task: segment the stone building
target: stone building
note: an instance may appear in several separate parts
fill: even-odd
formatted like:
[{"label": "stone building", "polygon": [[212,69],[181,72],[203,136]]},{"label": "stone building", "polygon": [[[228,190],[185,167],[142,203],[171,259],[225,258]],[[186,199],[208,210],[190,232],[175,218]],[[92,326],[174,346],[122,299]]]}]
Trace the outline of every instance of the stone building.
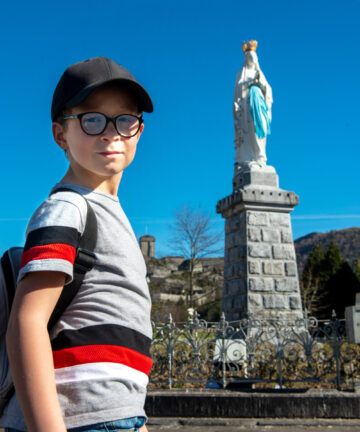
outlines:
[{"label": "stone building", "polygon": [[140,245],[140,248],[145,259],[154,258],[155,256],[155,237],[154,237],[150,235],[145,235],[141,237],[140,237],[139,241]]}]

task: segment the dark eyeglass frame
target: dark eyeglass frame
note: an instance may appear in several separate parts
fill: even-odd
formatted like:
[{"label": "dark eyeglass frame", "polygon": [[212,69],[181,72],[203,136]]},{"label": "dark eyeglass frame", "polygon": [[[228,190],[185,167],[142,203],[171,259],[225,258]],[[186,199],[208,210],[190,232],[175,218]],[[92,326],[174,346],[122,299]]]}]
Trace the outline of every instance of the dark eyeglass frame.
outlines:
[{"label": "dark eyeglass frame", "polygon": [[[62,120],[75,119],[79,119],[81,128],[86,135],[94,136],[101,135],[106,129],[109,122],[113,124],[115,129],[119,135],[125,138],[130,138],[136,135],[140,129],[141,125],[144,121],[142,116],[137,116],[133,114],[124,113],[115,117],[109,117],[104,114],[100,112],[91,111],[75,115],[64,116]],[[83,116],[88,114],[99,114],[103,116],[106,120],[104,127],[100,132],[92,134],[86,131],[83,126],[82,121]],[[117,118],[124,116],[130,116],[137,119],[139,123],[137,130],[133,134],[129,135],[125,135],[119,131],[116,125]]]}]

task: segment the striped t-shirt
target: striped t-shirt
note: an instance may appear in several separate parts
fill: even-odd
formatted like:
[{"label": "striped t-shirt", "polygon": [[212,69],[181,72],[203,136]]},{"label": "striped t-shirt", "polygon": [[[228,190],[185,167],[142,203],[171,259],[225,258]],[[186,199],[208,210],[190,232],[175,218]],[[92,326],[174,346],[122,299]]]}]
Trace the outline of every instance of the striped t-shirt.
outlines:
[{"label": "striped t-shirt", "polygon": [[[98,226],[98,238],[95,252],[97,259],[95,267],[87,273],[78,293],[51,332],[51,339],[58,396],[67,428],[137,416],[145,416],[144,405],[148,377],[152,364],[149,352],[152,334],[150,316],[151,302],[146,279],[146,266],[135,236],[117,197],[69,183],[56,184],[55,189],[64,187],[74,189],[86,197],[96,214]],[[36,211],[30,221],[18,280],[30,272],[47,270],[65,272],[68,284],[73,278],[73,265],[79,240],[84,229],[87,209],[85,200],[77,194],[67,191],[59,191],[51,195]],[[27,430],[15,395],[7,406],[0,424],[20,430]]]}]

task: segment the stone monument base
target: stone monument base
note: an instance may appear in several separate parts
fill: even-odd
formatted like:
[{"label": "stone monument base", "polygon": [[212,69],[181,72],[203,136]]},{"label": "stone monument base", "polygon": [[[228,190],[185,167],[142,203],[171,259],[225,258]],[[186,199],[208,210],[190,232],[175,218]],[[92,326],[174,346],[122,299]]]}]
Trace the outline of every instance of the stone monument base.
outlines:
[{"label": "stone monument base", "polygon": [[291,226],[290,213],[298,203],[297,194],[279,188],[277,175],[274,167],[244,166],[235,163],[233,186],[233,193],[217,203],[217,211],[226,219],[225,226],[224,286],[223,291],[223,309],[227,320],[238,320],[249,316],[264,319],[276,318],[294,322],[296,320],[303,317],[294,245]]}]

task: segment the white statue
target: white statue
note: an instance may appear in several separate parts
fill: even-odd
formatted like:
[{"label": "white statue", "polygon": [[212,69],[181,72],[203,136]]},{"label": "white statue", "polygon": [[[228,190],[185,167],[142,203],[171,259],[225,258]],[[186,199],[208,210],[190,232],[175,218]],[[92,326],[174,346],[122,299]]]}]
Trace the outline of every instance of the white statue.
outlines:
[{"label": "white statue", "polygon": [[242,69],[237,73],[235,85],[233,112],[235,132],[235,137],[236,161],[239,165],[243,165],[259,167],[265,167],[267,158],[265,152],[266,138],[270,133],[270,129],[272,100],[272,90],[260,68],[256,52],[257,42],[252,40],[241,45],[245,54],[244,63]]}]

